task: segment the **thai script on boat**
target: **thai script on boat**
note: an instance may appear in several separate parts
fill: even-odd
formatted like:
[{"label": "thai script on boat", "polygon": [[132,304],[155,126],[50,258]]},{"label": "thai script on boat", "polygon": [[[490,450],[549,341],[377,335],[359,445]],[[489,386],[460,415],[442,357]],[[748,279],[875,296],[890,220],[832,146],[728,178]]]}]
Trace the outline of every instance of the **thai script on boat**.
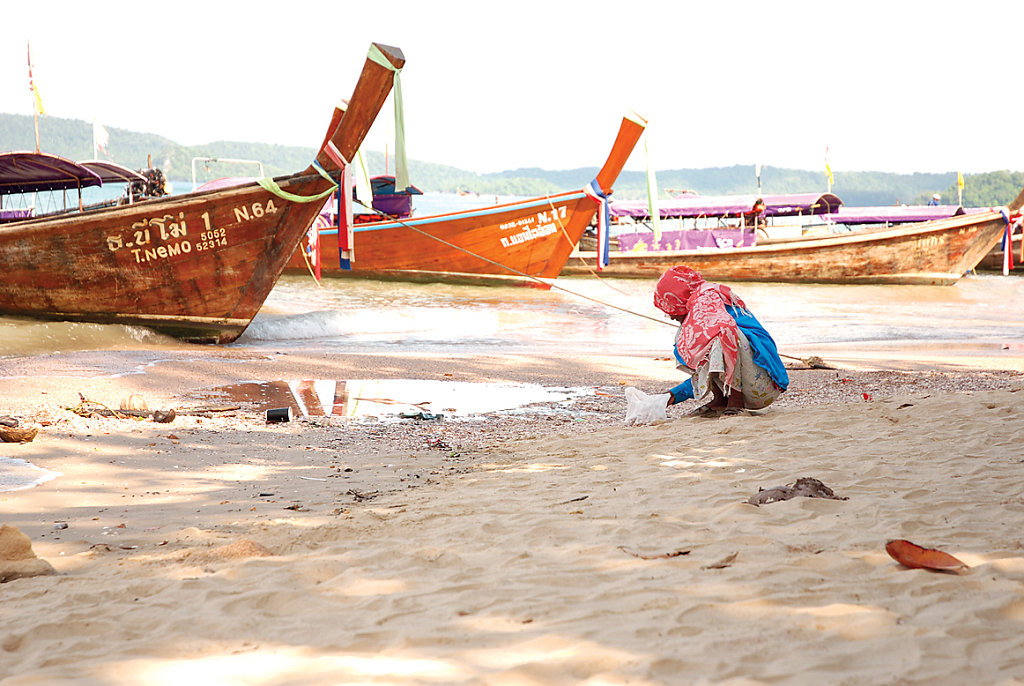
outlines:
[{"label": "thai script on boat", "polygon": [[[189,229],[183,211],[175,215],[168,214],[158,217],[150,217],[134,223],[128,231],[121,235],[106,236],[107,246],[112,253],[126,248],[134,257],[137,264],[196,252],[202,252],[228,245],[227,229],[214,227],[209,212],[203,212],[200,217],[204,228],[189,241]],[[278,211],[272,198],[265,203],[257,202],[233,208],[236,223],[250,221]]]},{"label": "thai script on boat", "polygon": [[171,214],[144,219],[133,223],[125,235],[106,236],[107,246],[112,253],[127,248],[139,263],[155,259],[162,259],[176,255],[190,253],[194,246],[187,240],[183,240],[188,234],[188,226],[183,212],[179,212],[176,216]]},{"label": "thai script on boat", "polygon": [[[560,220],[567,216],[566,206],[561,206],[548,211],[540,212],[534,217],[528,217],[503,224],[499,227],[503,229],[527,225],[526,229],[518,233],[507,236],[500,239],[502,247],[506,248],[550,235],[559,230]],[[527,226],[536,222],[537,226]]]},{"label": "thai script on boat", "polygon": [[942,245],[942,239],[938,236],[927,236],[916,239],[914,246],[916,250],[925,251],[937,248]]}]

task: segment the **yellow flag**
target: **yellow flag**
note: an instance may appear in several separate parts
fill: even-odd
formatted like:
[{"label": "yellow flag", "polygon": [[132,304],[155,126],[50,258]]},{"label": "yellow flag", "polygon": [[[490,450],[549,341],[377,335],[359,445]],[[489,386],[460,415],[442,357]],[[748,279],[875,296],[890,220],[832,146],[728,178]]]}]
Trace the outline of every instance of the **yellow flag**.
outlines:
[{"label": "yellow flag", "polygon": [[957,184],[959,189],[962,190],[964,187],[964,181],[962,173],[958,172],[958,177]]},{"label": "yellow flag", "polygon": [[37,88],[34,83],[32,71],[32,62],[30,49],[30,45],[27,41],[28,55],[28,65],[29,83],[30,89],[33,95],[35,111],[41,115],[45,115],[45,111]]},{"label": "yellow flag", "polygon": [[825,164],[826,176],[830,185],[834,183],[833,175],[830,166],[828,156],[828,147],[826,147],[825,158]]}]

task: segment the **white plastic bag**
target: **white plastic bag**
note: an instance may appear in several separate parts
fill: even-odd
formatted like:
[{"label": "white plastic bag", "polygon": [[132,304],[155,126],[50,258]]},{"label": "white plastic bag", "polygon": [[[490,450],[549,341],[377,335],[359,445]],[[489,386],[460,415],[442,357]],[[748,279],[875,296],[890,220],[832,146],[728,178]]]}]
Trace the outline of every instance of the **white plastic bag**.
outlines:
[{"label": "white plastic bag", "polygon": [[667,407],[671,398],[669,393],[649,395],[633,387],[628,387],[624,390],[627,401],[627,408],[624,422],[628,425],[657,424],[667,421]]}]

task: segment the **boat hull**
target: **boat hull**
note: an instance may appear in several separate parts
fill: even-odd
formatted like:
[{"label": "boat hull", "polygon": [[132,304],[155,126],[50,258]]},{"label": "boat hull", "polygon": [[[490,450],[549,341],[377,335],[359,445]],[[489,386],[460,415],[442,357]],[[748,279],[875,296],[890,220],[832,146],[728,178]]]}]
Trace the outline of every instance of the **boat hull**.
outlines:
[{"label": "boat hull", "polygon": [[[667,269],[676,265],[688,265],[710,280],[851,284],[919,284],[952,285],[976,266],[999,240],[1005,226],[1005,219],[1000,212],[985,212],[941,220],[844,233],[764,242],[749,248],[626,253],[611,252],[609,265],[598,273],[603,276],[633,278],[657,278]],[[578,275],[592,272],[594,253],[581,253],[568,260],[562,275]]]},{"label": "boat hull", "polygon": [[[31,220],[0,227],[0,256],[6,273],[0,284],[0,314],[31,318],[139,325],[194,342],[228,342],[237,338],[260,308],[292,252],[319,210],[315,203],[294,203],[275,196],[256,184],[245,186],[81,214]],[[319,175],[278,180],[292,192],[301,195],[325,184]]]},{"label": "boat hull", "polygon": [[251,183],[84,212],[47,216],[0,225],[0,261],[6,273],[0,283],[0,315],[30,318],[141,325],[191,342],[224,343],[235,340],[256,314],[322,206],[322,197],[337,184],[326,177],[332,172],[339,177],[342,163],[355,154],[393,86],[393,71],[405,65],[400,49],[374,43],[346,109],[337,108],[316,158],[321,174],[312,165],[303,172],[261,183]]},{"label": "boat hull", "polygon": [[[480,209],[419,218],[356,225],[354,232],[355,254],[351,271],[340,267],[337,229],[321,229],[321,274],[328,277],[352,277],[410,281],[523,285],[545,288],[555,279],[600,206],[598,201],[581,191],[555,195]],[[301,246],[290,259],[286,272],[309,273],[310,265]]]}]

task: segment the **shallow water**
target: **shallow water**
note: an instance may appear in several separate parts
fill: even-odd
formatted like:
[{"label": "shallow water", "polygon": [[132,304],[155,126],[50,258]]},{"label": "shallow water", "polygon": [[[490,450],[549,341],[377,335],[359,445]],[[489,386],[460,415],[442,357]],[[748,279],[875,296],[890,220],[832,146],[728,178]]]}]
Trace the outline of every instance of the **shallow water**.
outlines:
[{"label": "shallow water", "polygon": [[[319,288],[309,278],[295,277],[281,280],[264,307],[236,345],[373,351],[388,350],[435,352],[442,350],[509,352],[537,350],[587,353],[664,351],[669,345],[675,325],[652,306],[653,281],[579,277],[559,279],[551,291],[523,288],[403,284],[356,280],[325,280]],[[1024,345],[1024,279],[997,275],[967,276],[954,286],[732,284],[736,291],[775,338],[780,347],[838,343],[903,345],[932,344],[993,346]]]},{"label": "shallow water", "polygon": [[[561,278],[550,292],[531,288],[413,284],[355,279],[325,279],[319,285],[308,276],[282,277],[246,332],[229,347],[302,351],[511,353],[562,352],[568,354],[663,353],[670,347],[674,325],[652,306],[653,281],[583,277]],[[1023,351],[1024,343],[1024,277],[982,274],[967,276],[954,286],[824,285],[741,283],[732,285],[784,350],[789,346],[842,348],[874,346]],[[180,343],[139,327],[58,322],[39,322],[0,318],[0,356],[19,356],[73,351],[181,348]]]}]

